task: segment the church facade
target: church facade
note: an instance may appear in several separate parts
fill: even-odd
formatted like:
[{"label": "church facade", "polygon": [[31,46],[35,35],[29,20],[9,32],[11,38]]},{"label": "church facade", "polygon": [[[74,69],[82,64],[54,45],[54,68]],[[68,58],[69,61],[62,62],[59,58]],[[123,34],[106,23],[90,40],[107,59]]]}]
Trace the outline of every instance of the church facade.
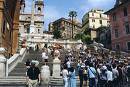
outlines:
[{"label": "church facade", "polygon": [[[25,14],[26,3],[23,3],[21,6],[20,17],[19,20],[20,18],[19,26],[19,30],[20,34],[43,34],[44,19],[43,21],[44,16],[43,12],[44,4],[43,0],[33,0],[32,4],[32,8],[30,9],[32,9],[31,13],[27,14],[26,12]],[[34,29],[32,29],[33,26]]]}]

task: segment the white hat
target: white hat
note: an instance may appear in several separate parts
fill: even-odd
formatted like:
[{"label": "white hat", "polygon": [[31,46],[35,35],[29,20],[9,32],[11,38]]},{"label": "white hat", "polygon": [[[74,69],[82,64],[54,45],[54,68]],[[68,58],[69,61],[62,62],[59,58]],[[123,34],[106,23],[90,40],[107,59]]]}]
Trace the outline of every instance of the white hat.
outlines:
[{"label": "white hat", "polygon": [[108,68],[106,66],[102,66],[102,69],[105,70]]}]

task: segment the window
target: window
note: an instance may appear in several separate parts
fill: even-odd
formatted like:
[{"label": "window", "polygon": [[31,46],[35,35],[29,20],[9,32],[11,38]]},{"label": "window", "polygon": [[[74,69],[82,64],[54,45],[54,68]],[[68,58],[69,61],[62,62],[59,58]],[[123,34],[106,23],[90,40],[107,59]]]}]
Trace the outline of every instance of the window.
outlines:
[{"label": "window", "polygon": [[93,25],[93,28],[95,28],[95,25]]},{"label": "window", "polygon": [[120,45],[118,44],[117,43],[115,47],[117,51],[118,50],[120,49]]},{"label": "window", "polygon": [[130,34],[130,28],[129,24],[126,24],[125,27],[126,34]]},{"label": "window", "polygon": [[127,42],[127,49],[130,50],[130,42]]},{"label": "window", "polygon": [[115,29],[115,38],[118,38],[119,36],[119,34],[118,29]]},{"label": "window", "polygon": [[92,22],[95,22],[95,19],[92,19]]},{"label": "window", "polygon": [[6,27],[6,22],[4,20],[3,24],[3,28],[2,32],[5,33]]},{"label": "window", "polygon": [[94,16],[94,13],[92,13],[92,16]]},{"label": "window", "polygon": [[38,29],[38,33],[40,33],[40,29]]},{"label": "window", "polygon": [[113,16],[113,21],[116,21],[117,20],[116,13],[114,13]]},{"label": "window", "polygon": [[127,16],[128,15],[127,10],[126,6],[123,10],[124,14],[124,16]]},{"label": "window", "polygon": [[27,33],[30,33],[30,28],[28,26],[27,31]]},{"label": "window", "polygon": [[39,6],[38,9],[39,13],[41,10],[41,8]]},{"label": "window", "polygon": [[100,14],[100,19],[102,16],[102,14]]},{"label": "window", "polygon": [[99,20],[100,24],[102,24],[102,20]]},{"label": "window", "polygon": [[88,16],[89,18],[89,14],[87,14]]}]

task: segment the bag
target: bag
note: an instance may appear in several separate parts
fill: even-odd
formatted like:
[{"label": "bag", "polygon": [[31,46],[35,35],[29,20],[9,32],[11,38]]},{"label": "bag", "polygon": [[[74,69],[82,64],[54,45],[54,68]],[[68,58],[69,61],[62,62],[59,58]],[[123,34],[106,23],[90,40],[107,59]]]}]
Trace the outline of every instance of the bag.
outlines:
[{"label": "bag", "polygon": [[87,70],[85,68],[83,71],[83,74],[87,75],[85,74],[87,74]]}]

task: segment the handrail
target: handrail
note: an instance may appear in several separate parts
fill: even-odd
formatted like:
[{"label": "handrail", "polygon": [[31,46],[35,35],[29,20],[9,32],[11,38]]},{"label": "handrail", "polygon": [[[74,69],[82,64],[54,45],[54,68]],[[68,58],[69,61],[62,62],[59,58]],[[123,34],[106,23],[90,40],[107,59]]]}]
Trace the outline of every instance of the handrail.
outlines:
[{"label": "handrail", "polygon": [[18,63],[22,61],[26,53],[26,48],[23,48],[21,49],[19,54],[14,54],[11,58],[7,59],[6,64],[6,77],[8,77],[8,75],[14,68]]},{"label": "handrail", "polygon": [[21,62],[25,56],[27,50],[25,49],[27,48],[22,48],[20,52],[21,59],[20,57],[21,60],[19,61]]}]

